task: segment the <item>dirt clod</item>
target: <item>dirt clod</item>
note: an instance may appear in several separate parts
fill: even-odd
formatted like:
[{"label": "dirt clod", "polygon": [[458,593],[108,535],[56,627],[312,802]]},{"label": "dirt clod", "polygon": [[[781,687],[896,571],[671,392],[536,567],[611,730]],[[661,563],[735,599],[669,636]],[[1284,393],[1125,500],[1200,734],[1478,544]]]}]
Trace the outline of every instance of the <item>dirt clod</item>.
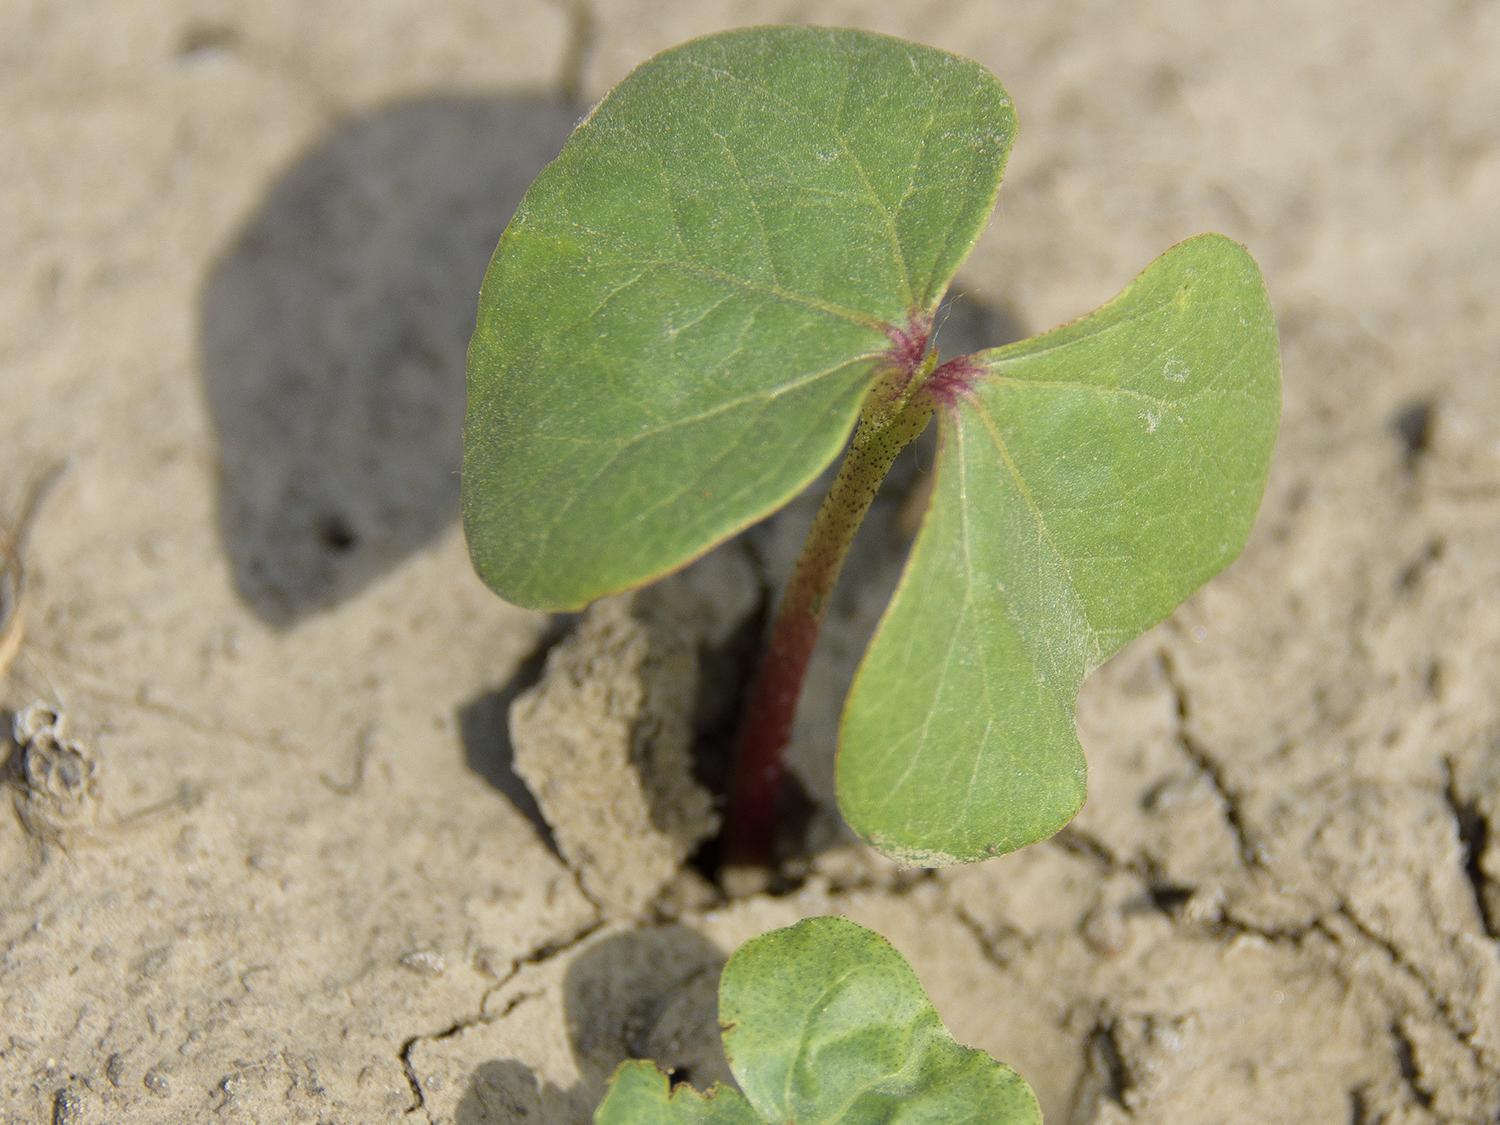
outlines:
[{"label": "dirt clod", "polygon": [[586,892],[612,916],[637,915],[678,872],[686,858],[718,825],[708,792],[693,780],[690,747],[698,677],[697,636],[690,610],[661,592],[650,590],[599,602],[585,614],[576,631],[550,654],[542,681],[513,704],[509,719],[517,773],[527,782],[567,861],[575,868]]},{"label": "dirt clod", "polygon": [[97,763],[81,742],[66,735],[66,720],[60,709],[39,701],[17,712],[12,721],[10,754],[6,760],[6,773],[15,791],[15,809],[29,832],[42,840],[60,840],[68,831],[89,827],[95,820],[98,802]]}]

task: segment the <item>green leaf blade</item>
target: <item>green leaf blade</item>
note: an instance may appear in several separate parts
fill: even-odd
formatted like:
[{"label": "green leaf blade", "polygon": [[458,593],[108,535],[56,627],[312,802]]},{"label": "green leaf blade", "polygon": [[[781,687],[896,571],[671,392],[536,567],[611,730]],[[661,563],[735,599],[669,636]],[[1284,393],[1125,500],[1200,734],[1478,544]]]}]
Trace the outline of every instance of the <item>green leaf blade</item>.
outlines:
[{"label": "green leaf blade", "polygon": [[982,1052],[960,1045],[947,1033],[906,960],[880,936],[841,918],[814,918],[750,941],[732,956],[720,985],[720,1015],[730,1064],[749,1101],[766,1121],[858,1125],[897,1122],[969,1122],[993,1125],[1030,1125],[1041,1121],[1034,1095],[1017,1073]]},{"label": "green leaf blade", "polygon": [[[1099,643],[1094,665],[1171,612],[1176,605],[1240,554],[1259,505],[1279,424],[1281,372],[1274,319],[1258,269],[1244,248],[1220,235],[1202,235],[1168,250],[1115,300],[1084,322],[978,356],[989,373],[972,408],[999,429],[1059,549],[1070,558],[1071,575]],[[1079,432],[1092,433],[1087,447],[1077,441]]]},{"label": "green leaf blade", "polygon": [[764,1125],[751,1106],[737,1090],[716,1084],[705,1094],[683,1084],[672,1087],[669,1077],[649,1061],[633,1060],[621,1064],[613,1075],[605,1097],[595,1112],[594,1125]]},{"label": "green leaf blade", "polygon": [[1027,341],[977,355],[972,387],[944,410],[934,500],[899,589],[860,668],[845,709],[837,773],[840,806],[848,822],[878,849],[902,861],[934,866],[983,859],[1047,837],[1075,815],[1085,795],[1085,765],[1072,723],[1078,688],[1090,670],[1157,621],[1237,555],[1248,533],[1263,489],[1279,415],[1279,368],[1274,321],[1257,268],[1242,248],[1221,236],[1200,236],[1169,250],[1108,305],[1075,323]]},{"label": "green leaf blade", "polygon": [[485,280],[470,356],[463,481],[465,527],[477,572],[504,598],[541,608],[572,608],[674,569],[793,498],[838,454],[890,343],[885,329],[930,312],[989,217],[1015,124],[1000,84],[976,64],[938,51],[866,33],[800,28],[762,28],[717,35],[676,48],[642,65],[600,104],[531,188],[504,234]]}]

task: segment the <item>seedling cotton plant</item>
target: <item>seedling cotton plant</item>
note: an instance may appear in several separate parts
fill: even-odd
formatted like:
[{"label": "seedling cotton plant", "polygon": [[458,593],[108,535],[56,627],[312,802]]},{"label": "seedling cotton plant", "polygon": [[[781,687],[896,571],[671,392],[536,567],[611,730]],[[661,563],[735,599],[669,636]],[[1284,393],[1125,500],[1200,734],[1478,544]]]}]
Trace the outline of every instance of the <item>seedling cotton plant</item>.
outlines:
[{"label": "seedling cotton plant", "polygon": [[936,416],[940,438],[932,497],[900,583],[856,674],[843,713],[835,773],[845,820],[875,848],[902,862],[936,866],[995,856],[1051,835],[1077,813],[1085,794],[1085,765],[1073,721],[1083,677],[1237,556],[1260,500],[1280,411],[1276,330],[1259,272],[1244,248],[1217,234],[1175,245],[1094,314],[1029,340],[944,360],[933,349],[934,310],[991,214],[1016,121],[1001,84],[977,63],[908,42],[856,31],[779,27],[732,31],[673,48],[638,67],[591,112],[529,190],[503,235],[484,281],[470,357],[463,477],[465,526],[476,571],[507,600],[563,611],[661,577],[789,502],[849,447],[784,594],[744,714],[728,816],[728,859],[751,864],[768,856],[782,767],[803,675],[846,549],[894,458]]},{"label": "seedling cotton plant", "polygon": [[597,1125],[757,1125],[794,1122],[800,1125],[880,1125],[891,1121],[1039,1125],[1042,1119],[1034,1093],[1016,1072],[981,1051],[960,1045],[947,1032],[906,960],[880,936],[840,917],[812,918],[750,940],[732,955],[721,977],[718,1008],[725,1050],[739,1089],[716,1085],[704,1094],[685,1084],[672,1088],[668,1077],[649,1061],[626,1062],[616,1072],[594,1119]]}]

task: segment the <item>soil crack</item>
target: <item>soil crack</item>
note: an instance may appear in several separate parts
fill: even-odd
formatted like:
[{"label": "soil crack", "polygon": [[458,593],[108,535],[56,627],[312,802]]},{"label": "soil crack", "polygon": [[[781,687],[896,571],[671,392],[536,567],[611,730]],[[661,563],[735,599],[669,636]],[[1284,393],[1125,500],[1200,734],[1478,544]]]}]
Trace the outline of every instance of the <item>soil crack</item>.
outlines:
[{"label": "soil crack", "polygon": [[1248,937],[1263,941],[1270,945],[1282,945],[1300,948],[1304,941],[1314,933],[1328,936],[1321,918],[1304,926],[1282,928],[1259,926],[1231,916],[1225,916],[1213,923],[1209,928],[1215,936],[1227,938]]},{"label": "soil crack", "polygon": [[1164,646],[1159,652],[1159,660],[1174,700],[1177,718],[1177,737],[1180,748],[1208,780],[1218,795],[1223,807],[1225,819],[1235,839],[1238,852],[1246,867],[1262,867],[1262,849],[1254,842],[1245,822],[1236,791],[1228,784],[1218,761],[1192,734],[1190,725],[1191,711],[1188,690],[1178,675],[1173,654]]},{"label": "soil crack", "polygon": [[1071,855],[1091,861],[1110,871],[1122,869],[1135,870],[1132,861],[1116,856],[1112,850],[1100,840],[1081,829],[1074,823],[1058,831],[1049,842]]},{"label": "soil crack", "polygon": [[1455,823],[1458,839],[1464,854],[1464,874],[1471,887],[1479,920],[1485,934],[1491,941],[1500,941],[1500,919],[1496,919],[1490,907],[1486,890],[1489,881],[1482,867],[1482,861],[1489,843],[1489,825],[1477,800],[1466,797],[1459,792],[1452,760],[1444,759],[1445,781],[1443,795]]},{"label": "soil crack", "polygon": [[1465,1050],[1479,1069],[1486,1069],[1481,1050],[1472,1042],[1473,1028],[1465,1028],[1461,1019],[1452,1009],[1451,1003],[1420,967],[1411,961],[1396,942],[1373,931],[1355,915],[1346,902],[1329,915],[1313,924],[1335,942],[1340,941],[1340,935],[1330,923],[1333,918],[1341,919],[1361,938],[1380,949],[1389,957],[1393,965],[1417,987],[1442,1026]]},{"label": "soil crack", "polygon": [[541,995],[536,991],[521,992],[510,999],[499,1013],[486,1014],[485,1009],[491,997],[515,980],[525,969],[565,954],[585,941],[606,925],[605,917],[596,914],[594,919],[568,937],[543,944],[524,956],[516,958],[503,976],[485,988],[471,1014],[458,1018],[440,1031],[419,1033],[402,1041],[398,1054],[404,1076],[412,1092],[413,1101],[404,1111],[406,1117],[421,1112],[429,1122],[435,1121],[427,1108],[426,1095],[411,1056],[419,1043],[443,1041],[476,1026],[496,1023],[508,1017],[522,1004]]},{"label": "soil crack", "polygon": [[1118,1035],[1118,1023],[1113,1017],[1098,1024],[1087,1040],[1090,1047],[1097,1052],[1108,1082],[1104,1094],[1122,1108],[1129,1108],[1128,1093],[1134,1084]]},{"label": "soil crack", "polygon": [[1434,1094],[1420,1083],[1414,1043],[1400,1022],[1396,1021],[1391,1024],[1389,1030],[1395,1045],[1395,1052],[1401,1077],[1419,1106],[1429,1110],[1433,1108]]}]

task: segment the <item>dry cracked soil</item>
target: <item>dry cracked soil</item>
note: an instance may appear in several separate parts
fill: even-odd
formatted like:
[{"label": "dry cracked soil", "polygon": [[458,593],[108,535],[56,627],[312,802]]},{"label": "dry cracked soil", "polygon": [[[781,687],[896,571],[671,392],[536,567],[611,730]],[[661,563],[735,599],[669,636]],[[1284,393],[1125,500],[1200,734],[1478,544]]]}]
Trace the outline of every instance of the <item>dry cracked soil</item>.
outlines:
[{"label": "dry cracked soil", "polygon": [[[584,1122],[617,1061],[646,1054],[701,1083],[726,1075],[713,1018],[714,982],[728,951],[749,936],[813,913],[841,913],[882,930],[910,958],[953,1033],[1022,1070],[1054,1123],[1492,1123],[1500,1119],[1500,244],[1500,5],[1469,0],[1422,4],[948,3],[542,0],[225,3],[221,0],[11,0],[0,9],[0,545],[0,703],[15,721],[0,802],[0,1122]],[[899,568],[926,461],[908,456],[863,534],[811,678],[792,756],[806,798],[801,856],[768,892],[727,897],[691,861],[717,814],[704,791],[765,606],[812,513],[810,498],[653,590],[556,620],[501,604],[470,573],[454,516],[463,352],[483,265],[520,193],[589,103],[650,52],[716,28],[793,19],[902,33],[979,59],[1004,79],[1024,122],[996,221],[961,274],[944,350],[1034,332],[1095,307],[1165,246],[1205,228],[1246,241],[1264,267],[1283,334],[1286,415],[1263,512],[1242,560],[1090,679],[1079,705],[1091,776],[1089,805],[1057,838],[996,862],[935,873],[898,871],[849,840],[829,807],[832,736],[843,687]]]}]

